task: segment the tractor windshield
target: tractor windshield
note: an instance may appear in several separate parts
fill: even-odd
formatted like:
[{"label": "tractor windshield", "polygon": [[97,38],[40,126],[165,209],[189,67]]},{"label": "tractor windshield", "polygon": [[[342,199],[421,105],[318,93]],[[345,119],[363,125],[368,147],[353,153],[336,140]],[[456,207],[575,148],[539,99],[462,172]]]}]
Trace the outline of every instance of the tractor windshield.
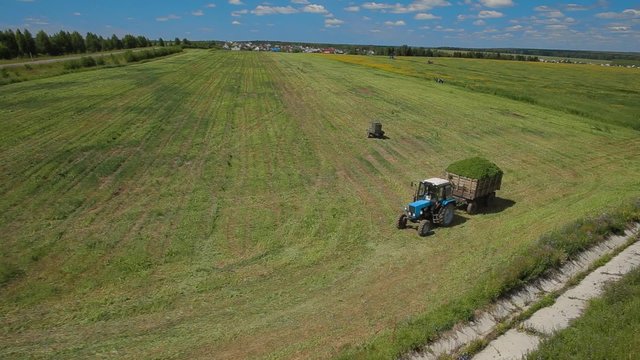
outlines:
[{"label": "tractor windshield", "polygon": [[435,187],[433,184],[426,182],[420,182],[416,193],[416,200],[423,199],[430,199],[434,196]]}]

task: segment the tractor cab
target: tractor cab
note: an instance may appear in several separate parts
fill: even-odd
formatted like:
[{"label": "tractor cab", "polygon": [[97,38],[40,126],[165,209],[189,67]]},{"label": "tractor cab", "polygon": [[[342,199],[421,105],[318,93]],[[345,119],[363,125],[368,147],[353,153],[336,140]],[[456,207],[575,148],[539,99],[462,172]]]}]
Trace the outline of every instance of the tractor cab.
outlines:
[{"label": "tractor cab", "polygon": [[400,229],[406,228],[407,221],[420,224],[418,230],[421,236],[425,236],[429,231],[431,224],[437,224],[446,226],[450,225],[453,219],[456,202],[452,195],[452,185],[448,180],[437,178],[431,178],[419,182],[412,202],[408,204],[398,218],[396,226]]},{"label": "tractor cab", "polygon": [[422,200],[426,200],[434,202],[440,202],[446,199],[451,198],[452,194],[452,189],[451,185],[448,180],[437,178],[431,178],[419,182],[414,197],[414,201]]}]

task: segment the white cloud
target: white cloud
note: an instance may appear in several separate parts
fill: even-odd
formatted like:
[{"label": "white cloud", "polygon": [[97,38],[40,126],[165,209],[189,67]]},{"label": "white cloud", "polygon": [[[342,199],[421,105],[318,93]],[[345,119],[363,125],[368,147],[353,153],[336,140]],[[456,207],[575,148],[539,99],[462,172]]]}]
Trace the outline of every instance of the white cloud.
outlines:
[{"label": "white cloud", "polygon": [[336,27],[340,27],[340,25],[344,24],[344,21],[334,18],[330,18],[332,19],[325,19],[324,21],[325,27],[329,27],[333,28]]},{"label": "white cloud", "polygon": [[294,8],[290,6],[282,7],[277,7],[258,5],[255,9],[251,11],[251,13],[260,16],[266,15],[283,14],[291,14],[299,12]]},{"label": "white cloud", "polygon": [[207,8],[215,8],[216,6],[216,4],[212,3],[210,3],[204,6]]},{"label": "white cloud", "polygon": [[568,27],[565,25],[558,24],[556,25],[547,25],[546,28],[550,30],[566,30]]},{"label": "white cloud", "polygon": [[504,14],[500,12],[491,10],[483,10],[478,13],[478,17],[481,18],[499,18],[504,16]]},{"label": "white cloud", "polygon": [[201,10],[195,10],[197,11],[193,11],[192,14],[194,16],[203,16],[204,14],[205,13]]},{"label": "white cloud", "polygon": [[378,10],[389,9],[394,7],[393,5],[380,3],[373,2],[370,2],[362,4],[362,8],[369,10]]},{"label": "white cloud", "polygon": [[228,0],[228,3],[232,5],[244,5],[241,0]]},{"label": "white cloud", "polygon": [[473,25],[480,26],[485,26],[486,24],[487,23],[483,20],[480,19],[475,21],[474,20]]},{"label": "white cloud", "polygon": [[390,26],[404,26],[407,24],[404,21],[400,20],[396,21],[388,21],[384,22],[385,25]]},{"label": "white cloud", "polygon": [[506,31],[511,32],[516,31],[520,31],[524,30],[524,27],[521,25],[516,25],[509,27],[505,28]]},{"label": "white cloud", "polygon": [[163,22],[171,20],[176,20],[181,18],[181,17],[174,14],[169,14],[169,15],[162,17],[158,17],[157,16],[156,21]]},{"label": "white cloud", "polygon": [[350,7],[345,7],[344,10],[350,12],[357,12],[361,9],[360,8],[359,6],[348,6]]},{"label": "white cloud", "polygon": [[233,22],[232,20],[232,25],[241,25],[241,23],[239,21],[235,20]]},{"label": "white cloud", "polygon": [[27,17],[29,18],[25,18],[24,21],[30,24],[37,25],[48,25],[49,23],[47,19],[45,18],[41,18]]},{"label": "white cloud", "polygon": [[379,33],[382,31],[377,29],[373,29],[371,30],[370,31],[370,32],[375,33]]},{"label": "white cloud", "polygon": [[631,19],[640,18],[640,10],[632,9],[625,9],[625,10],[619,13],[613,12],[608,12],[600,13],[596,14],[596,17],[606,19]]},{"label": "white cloud", "polygon": [[301,4],[306,5],[304,4],[309,4],[309,1],[307,0],[291,0],[292,3],[297,4]]},{"label": "white cloud", "polygon": [[630,31],[632,27],[628,26],[609,26],[608,29],[609,31],[614,32],[618,32],[625,33]]},{"label": "white cloud", "polygon": [[312,4],[308,4],[310,5],[306,5],[302,10],[303,12],[310,13],[318,13],[323,14],[328,13],[328,10],[322,5]]},{"label": "white cloud", "polygon": [[232,11],[231,14],[231,16],[236,17],[240,17],[240,16],[248,13],[248,11],[247,9],[243,9],[243,10]]},{"label": "white cloud", "polygon": [[448,1],[442,0],[415,0],[406,6],[399,3],[393,4],[370,2],[364,3],[361,7],[368,10],[387,12],[396,13],[406,13],[415,12],[426,11],[438,6],[447,6],[451,5]]},{"label": "white cloud", "polygon": [[577,4],[570,3],[565,5],[565,10],[568,11],[584,11],[589,10],[589,8],[585,6]]},{"label": "white cloud", "polygon": [[549,18],[559,18],[564,17],[564,14],[562,12],[558,11],[548,11],[550,12],[545,12],[544,15],[545,16]]},{"label": "white cloud", "polygon": [[501,7],[513,6],[513,4],[512,0],[480,0],[480,3],[486,7],[494,8]]},{"label": "white cloud", "polygon": [[79,12],[74,12],[73,15],[76,16],[81,16],[81,13]]},{"label": "white cloud", "polygon": [[441,19],[441,17],[428,13],[417,13],[414,18],[418,20],[430,20]]},{"label": "white cloud", "polygon": [[534,10],[540,12],[552,11],[556,10],[545,5],[541,5],[543,6],[538,6],[534,8]]}]

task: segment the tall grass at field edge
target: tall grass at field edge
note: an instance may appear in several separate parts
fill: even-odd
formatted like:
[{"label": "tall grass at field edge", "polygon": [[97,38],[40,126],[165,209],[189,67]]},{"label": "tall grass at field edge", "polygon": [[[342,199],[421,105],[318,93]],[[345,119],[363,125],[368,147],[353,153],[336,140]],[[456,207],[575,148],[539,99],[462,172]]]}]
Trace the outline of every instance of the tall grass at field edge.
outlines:
[{"label": "tall grass at field edge", "polygon": [[109,67],[121,66],[128,63],[134,63],[183,52],[183,48],[176,46],[145,50],[135,51],[128,50],[120,54],[113,54],[94,57],[92,56],[84,56],[78,59],[63,61],[57,63],[34,65],[26,64],[24,68],[16,68],[8,69],[3,67],[0,71],[0,86],[15,83],[59,75],[90,68]]},{"label": "tall grass at field edge", "polygon": [[622,233],[629,225],[640,221],[640,197],[616,209],[612,209],[596,216],[579,219],[543,235],[527,250],[508,262],[506,266],[492,271],[468,297],[457,299],[429,315],[421,316],[403,324],[399,324],[393,329],[380,334],[367,344],[345,349],[338,355],[338,359],[383,359],[396,358],[412,350],[416,350],[426,343],[435,340],[439,334],[449,329],[458,322],[472,320],[475,311],[497,299],[517,290],[530,281],[540,276],[546,271],[559,267],[565,262],[590,247],[605,240],[609,236]]}]

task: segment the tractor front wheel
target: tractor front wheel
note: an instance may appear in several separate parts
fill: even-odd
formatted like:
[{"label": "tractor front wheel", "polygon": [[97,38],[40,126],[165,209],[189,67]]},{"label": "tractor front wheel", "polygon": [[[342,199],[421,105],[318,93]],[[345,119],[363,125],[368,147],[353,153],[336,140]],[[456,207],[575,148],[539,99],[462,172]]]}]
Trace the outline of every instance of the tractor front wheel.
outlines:
[{"label": "tractor front wheel", "polygon": [[444,213],[442,219],[442,225],[445,226],[450,226],[453,221],[455,213],[454,214],[455,205],[451,203],[444,208]]},{"label": "tractor front wheel", "polygon": [[431,228],[431,222],[428,220],[422,220],[419,225],[418,228],[418,234],[423,237],[428,235],[429,232]]},{"label": "tractor front wheel", "polygon": [[407,224],[407,215],[403,213],[398,218],[396,224],[398,229],[405,229]]}]

